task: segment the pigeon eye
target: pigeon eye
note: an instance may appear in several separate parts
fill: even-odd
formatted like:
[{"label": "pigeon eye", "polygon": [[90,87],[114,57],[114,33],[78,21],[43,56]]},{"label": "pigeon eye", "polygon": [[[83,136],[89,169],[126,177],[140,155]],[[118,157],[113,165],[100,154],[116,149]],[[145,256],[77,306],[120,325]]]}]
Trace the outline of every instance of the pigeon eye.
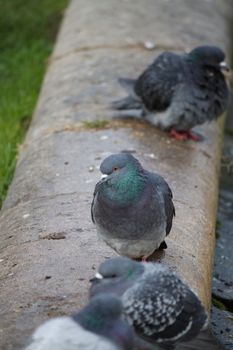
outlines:
[{"label": "pigeon eye", "polygon": [[114,167],[113,170],[113,171],[117,171],[119,168],[118,167]]},{"label": "pigeon eye", "polygon": [[115,278],[118,276],[114,273],[111,274],[107,275],[106,274],[105,278],[109,278],[112,279],[110,278]]}]

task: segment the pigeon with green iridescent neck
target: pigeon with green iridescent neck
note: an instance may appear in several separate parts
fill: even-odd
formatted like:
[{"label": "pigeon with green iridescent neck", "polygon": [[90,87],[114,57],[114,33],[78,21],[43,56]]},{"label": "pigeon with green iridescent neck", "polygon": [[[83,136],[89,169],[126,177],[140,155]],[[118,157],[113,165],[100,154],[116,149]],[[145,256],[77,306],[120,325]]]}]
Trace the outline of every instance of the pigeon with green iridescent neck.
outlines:
[{"label": "pigeon with green iridescent neck", "polygon": [[123,309],[121,301],[117,296],[102,293],[90,301],[90,303],[77,313],[71,316],[64,316],[51,319],[47,321],[36,330],[32,336],[30,344],[25,350],[134,350],[134,332],[130,325],[122,319],[122,313]]},{"label": "pigeon with green iridescent neck", "polygon": [[133,258],[142,258],[143,260],[150,256],[157,249],[165,249],[167,246],[164,240],[171,230],[173,217],[176,214],[172,200],[172,192],[166,181],[159,175],[148,171],[144,169],[137,159],[128,153],[122,153],[109,156],[101,164],[100,169],[105,178],[98,182],[95,188],[91,211],[92,215],[92,219],[96,226],[98,234],[104,241],[121,255]]},{"label": "pigeon with green iridescent neck", "polygon": [[152,64],[136,79],[119,79],[120,84],[128,92],[128,96],[112,103],[111,108],[119,110],[115,116],[140,118],[163,130],[170,131],[171,135],[179,140],[184,140],[190,138],[196,141],[201,140],[200,136],[190,131],[192,127],[217,119],[227,108],[229,96],[229,90],[226,81],[224,71],[229,70],[224,60],[225,54],[219,47],[206,45],[195,48],[187,54],[177,54],[173,52],[164,52],[156,58]]}]

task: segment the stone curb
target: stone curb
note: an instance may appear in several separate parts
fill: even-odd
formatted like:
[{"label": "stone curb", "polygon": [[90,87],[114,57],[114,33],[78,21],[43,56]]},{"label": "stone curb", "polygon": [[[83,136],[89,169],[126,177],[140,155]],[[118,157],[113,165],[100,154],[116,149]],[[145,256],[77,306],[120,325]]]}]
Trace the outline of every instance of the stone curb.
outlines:
[{"label": "stone curb", "polygon": [[[216,44],[228,51],[228,40],[227,23],[230,10],[230,1],[146,0],[142,2],[138,0],[73,0],[67,10],[54,53],[51,57],[39,100],[29,132],[21,149],[14,178],[0,216],[1,241],[0,246],[1,282],[0,339],[1,349],[16,349],[25,344],[33,329],[47,318],[70,313],[84,305],[88,297],[89,280],[104,259],[116,254],[98,239],[90,217],[90,207],[94,186],[100,176],[98,167],[105,155],[131,149],[147,169],[162,174],[172,188],[176,210],[176,216],[170,236],[167,240],[168,248],[162,260],[180,273],[200,296],[206,307],[210,305],[212,270],[215,241],[215,224],[218,189],[218,176],[221,142],[221,126],[214,123],[200,127],[198,131],[205,136],[205,140],[197,144],[192,142],[182,143],[169,139],[167,135],[143,123],[131,121],[123,123],[109,120],[107,106],[109,102],[123,94],[116,81],[119,76],[135,77],[163,50],[185,50],[201,44]],[[102,128],[95,128],[85,120],[107,120]],[[154,44],[154,50],[146,49],[146,41]]]}]

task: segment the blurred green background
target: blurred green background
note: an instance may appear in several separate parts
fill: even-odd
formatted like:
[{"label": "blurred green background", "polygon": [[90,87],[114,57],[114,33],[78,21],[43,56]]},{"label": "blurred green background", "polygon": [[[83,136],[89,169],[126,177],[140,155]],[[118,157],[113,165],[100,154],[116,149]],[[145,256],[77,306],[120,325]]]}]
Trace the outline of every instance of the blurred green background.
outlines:
[{"label": "blurred green background", "polygon": [[48,58],[51,53],[64,10],[68,4],[68,0],[0,0],[0,207],[5,196],[13,175],[15,166],[18,147],[22,141],[29,124],[38,96],[41,84],[46,68]]}]

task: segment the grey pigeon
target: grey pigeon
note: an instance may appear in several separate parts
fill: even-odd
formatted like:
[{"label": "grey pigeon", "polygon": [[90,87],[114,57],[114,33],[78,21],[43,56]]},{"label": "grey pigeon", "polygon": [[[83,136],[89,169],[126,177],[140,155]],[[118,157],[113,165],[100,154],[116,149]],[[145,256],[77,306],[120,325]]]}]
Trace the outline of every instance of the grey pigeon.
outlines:
[{"label": "grey pigeon", "polygon": [[158,56],[155,60],[136,80],[130,79],[119,79],[120,84],[128,91],[129,95],[125,98],[112,103],[112,108],[122,110],[118,115],[122,117],[129,117],[142,118],[157,127],[171,132],[171,135],[178,139],[183,140],[189,138],[197,141],[200,139],[199,135],[193,133],[189,130],[197,125],[205,122],[214,120],[224,112],[228,104],[228,97],[229,93],[223,70],[229,70],[224,60],[225,56],[224,52],[220,48],[213,46],[201,46],[194,49],[189,53],[179,55],[172,52],[165,52]]},{"label": "grey pigeon", "polygon": [[[125,319],[133,326],[137,336],[138,349],[150,349],[156,344],[163,349],[209,349],[218,349],[218,347],[199,347],[200,344],[205,344],[207,338],[203,334],[203,330],[207,327],[208,321],[208,316],[201,302],[195,293],[190,289],[188,285],[181,280],[175,272],[171,271],[168,267],[158,263],[142,263],[123,257],[118,257],[107,260],[101,264],[95,278],[91,279],[92,284],[90,290],[90,297],[102,292],[117,294],[121,298],[123,305]],[[197,347],[192,347],[190,340],[198,336],[202,339],[198,343]]]},{"label": "grey pigeon", "polygon": [[173,217],[176,214],[172,200],[172,192],[165,180],[160,175],[146,171],[141,165],[138,160],[128,153],[121,153],[109,156],[101,164],[100,169],[105,178],[98,182],[95,188],[91,211],[93,221],[96,225],[97,231],[103,240],[120,254],[133,258],[141,258],[145,259],[153,253],[158,248],[162,249],[167,247],[164,240],[171,230]]},{"label": "grey pigeon", "polygon": [[118,296],[101,294],[91,300],[89,304],[78,313],[70,317],[60,317],[49,320],[40,326],[34,333],[30,344],[25,350],[80,350],[134,350],[134,332],[127,322],[122,319],[122,304]]}]

